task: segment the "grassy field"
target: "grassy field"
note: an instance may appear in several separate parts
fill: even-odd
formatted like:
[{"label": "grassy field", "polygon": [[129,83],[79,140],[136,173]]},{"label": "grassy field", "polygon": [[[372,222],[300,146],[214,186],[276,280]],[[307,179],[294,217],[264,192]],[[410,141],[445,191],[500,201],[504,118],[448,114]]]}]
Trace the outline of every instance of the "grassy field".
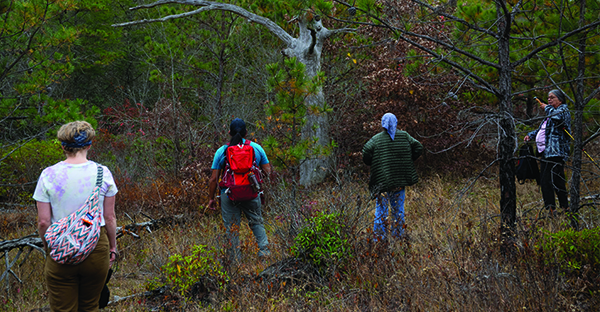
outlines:
[{"label": "grassy field", "polygon": [[[348,177],[342,177],[318,189],[292,189],[282,182],[271,184],[268,204],[263,210],[272,253],[268,259],[258,259],[254,238],[243,218],[240,234],[243,257],[237,265],[227,262],[223,225],[218,211],[210,211],[202,207],[165,209],[161,212],[117,205],[119,227],[131,223],[130,217],[138,222],[146,221],[141,213],[153,216],[168,215],[171,211],[184,212],[182,222],[167,224],[151,232],[139,232],[139,238],[128,235],[117,240],[121,256],[109,285],[111,293],[118,302],[111,304],[105,311],[436,311],[595,311],[600,304],[597,259],[569,267],[560,251],[541,248],[552,234],[570,229],[568,216],[562,215],[551,217],[541,207],[541,194],[534,182],[518,186],[518,220],[513,237],[502,239],[500,232],[499,186],[496,179],[482,178],[473,184],[467,180],[426,177],[406,192],[406,239],[391,239],[386,242],[373,242],[372,229],[375,202],[368,197],[366,182]],[[321,267],[290,267],[278,277],[256,278],[266,268],[282,270],[284,261],[291,257],[295,236],[305,227],[310,227],[317,212],[336,213],[348,250]],[[44,260],[39,252],[33,252],[15,271],[22,283],[11,277],[8,289],[3,280],[0,296],[0,311],[30,311],[48,306],[41,268]],[[189,256],[194,245],[204,245],[215,249],[203,271],[191,272],[202,286],[182,295],[166,278],[165,266],[173,255]],[[35,211],[34,206],[20,214],[5,214],[3,222],[11,232],[2,234],[13,239],[35,232]],[[583,209],[580,224],[584,228],[595,228],[600,218],[597,211],[591,207]],[[221,288],[206,270],[215,267],[222,268],[228,276]],[[140,295],[164,284],[168,287],[147,296]],[[180,266],[183,271],[193,269]]]}]

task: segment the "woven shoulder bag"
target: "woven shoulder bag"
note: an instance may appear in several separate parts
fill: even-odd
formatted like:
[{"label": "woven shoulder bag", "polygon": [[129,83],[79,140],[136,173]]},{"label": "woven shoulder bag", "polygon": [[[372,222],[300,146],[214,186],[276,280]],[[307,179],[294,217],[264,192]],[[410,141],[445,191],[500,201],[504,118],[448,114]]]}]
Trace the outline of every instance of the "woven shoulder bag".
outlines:
[{"label": "woven shoulder bag", "polygon": [[95,248],[99,240],[101,224],[101,212],[99,208],[99,196],[103,178],[103,168],[98,164],[98,169],[96,185],[92,193],[80,209],[76,211],[52,224],[47,230],[44,236],[50,251],[50,256],[56,263],[75,265],[84,261]]}]

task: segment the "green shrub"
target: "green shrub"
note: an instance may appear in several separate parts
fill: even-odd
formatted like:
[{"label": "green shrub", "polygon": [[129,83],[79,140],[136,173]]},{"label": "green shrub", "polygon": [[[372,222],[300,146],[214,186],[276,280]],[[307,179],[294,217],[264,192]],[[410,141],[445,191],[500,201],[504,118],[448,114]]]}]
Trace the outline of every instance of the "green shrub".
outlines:
[{"label": "green shrub", "polygon": [[36,182],[43,169],[65,159],[65,157],[58,141],[57,139],[41,141],[34,140],[24,143],[20,148],[14,149],[18,146],[11,146],[1,151],[0,174],[0,192],[0,196],[4,197],[9,202],[21,204],[26,204],[30,199],[36,186]]},{"label": "green shrub", "polygon": [[345,225],[341,223],[340,214],[329,214],[320,212],[308,222],[309,226],[303,228],[300,233],[295,239],[292,248],[292,254],[297,257],[306,259],[312,262],[316,267],[341,266],[347,263],[352,256]]},{"label": "green shrub", "polygon": [[557,261],[563,270],[570,272],[579,272],[585,268],[589,272],[600,272],[600,228],[577,230],[569,229],[553,233],[547,233],[538,248],[543,251],[548,262]]},{"label": "green shrub", "polygon": [[[172,285],[175,290],[180,293],[183,297],[187,297],[188,292],[194,283],[202,282],[207,289],[216,290],[222,290],[229,280],[229,276],[217,259],[218,254],[214,248],[209,248],[204,245],[193,245],[191,255],[187,256],[177,254],[170,256],[168,262],[162,269],[168,284]],[[154,282],[153,287],[161,286]]]}]

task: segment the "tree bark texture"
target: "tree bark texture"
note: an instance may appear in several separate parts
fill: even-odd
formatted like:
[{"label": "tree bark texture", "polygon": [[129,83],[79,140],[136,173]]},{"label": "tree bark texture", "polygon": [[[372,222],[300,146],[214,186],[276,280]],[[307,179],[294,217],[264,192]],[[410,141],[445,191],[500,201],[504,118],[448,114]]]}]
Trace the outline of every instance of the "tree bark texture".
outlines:
[{"label": "tree bark texture", "polygon": [[[321,59],[323,44],[331,32],[323,26],[320,20],[315,20],[310,26],[307,20],[301,20],[299,30],[299,36],[293,45],[284,50],[285,55],[289,57],[296,57],[298,61],[305,65],[306,75],[311,78],[317,75],[321,68]],[[319,145],[328,145],[330,140],[328,117],[324,114],[314,114],[311,109],[307,110],[306,122],[302,130],[302,139],[316,138]],[[312,157],[304,160],[300,166],[300,178],[299,183],[303,185],[309,185],[322,182],[326,174],[329,167],[329,159],[326,157]],[[325,102],[323,91],[321,86],[316,95],[307,96],[305,103],[307,107],[315,106],[321,108],[324,106]]]},{"label": "tree bark texture", "polygon": [[499,109],[499,146],[498,150],[499,166],[499,177],[501,196],[500,200],[501,212],[501,217],[503,226],[513,227],[516,220],[516,193],[515,168],[513,156],[516,148],[516,137],[512,103],[512,66],[510,60],[510,32],[511,14],[503,9],[503,4],[499,0],[496,5],[499,19],[498,26],[498,54],[500,67],[499,70],[499,92],[497,96],[500,102]]},{"label": "tree bark texture", "polygon": [[[574,147],[572,166],[573,166],[571,183],[570,188],[570,210],[576,213],[579,209],[580,201],[580,187],[582,163],[582,155],[583,145],[582,141],[583,131],[583,110],[585,107],[584,91],[585,61],[585,56],[587,43],[587,32],[583,32],[579,41],[578,58],[578,72],[575,89],[575,108],[573,124],[571,128],[574,139],[573,149]],[[579,27],[585,24],[585,9],[586,0],[580,1],[580,16]]]}]

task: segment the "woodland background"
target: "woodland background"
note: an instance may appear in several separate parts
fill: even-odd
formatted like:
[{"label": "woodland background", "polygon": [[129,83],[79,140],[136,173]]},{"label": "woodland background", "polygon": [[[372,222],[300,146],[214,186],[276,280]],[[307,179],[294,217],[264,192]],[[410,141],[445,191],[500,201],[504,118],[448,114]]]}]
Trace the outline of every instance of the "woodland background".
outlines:
[{"label": "woodland background", "polygon": [[[129,10],[150,1],[0,0],[0,209],[2,268],[0,306],[7,311],[27,311],[48,305],[40,268],[45,260],[33,243],[10,248],[5,244],[36,233],[36,210],[31,196],[41,169],[63,159],[59,143],[54,139],[59,126],[73,120],[88,120],[99,132],[88,157],[111,168],[118,186],[117,215],[122,235],[117,242],[122,255],[109,286],[115,296],[107,309],[122,310],[338,310],[463,311],[467,310],[520,311],[592,311],[599,303],[600,242],[597,207],[598,189],[599,121],[600,4],[596,1],[371,1],[227,1],[249,14],[217,9],[219,1],[158,1],[155,5]],[[263,210],[273,254],[267,261],[256,259],[256,245],[244,222],[240,229],[245,257],[239,265],[227,262],[220,212],[206,209],[208,180],[214,150],[228,141],[228,124],[236,116],[247,121],[248,138],[264,146],[276,172],[266,183],[267,203]],[[407,192],[407,239],[374,244],[371,237],[374,202],[368,193],[368,167],[362,163],[361,148],[380,128],[380,117],[388,111],[398,116],[398,126],[423,143],[427,151],[416,163],[422,181]],[[573,153],[566,165],[572,206],[578,215],[547,216],[536,183],[515,184],[514,169],[523,137],[541,122],[543,113],[533,98],[546,99],[549,89],[565,90],[573,117]],[[285,53],[289,47],[253,16],[262,16],[293,36],[312,36],[317,47],[319,72],[311,73]],[[322,179],[306,182],[302,164],[316,158],[326,160],[317,168],[325,173]],[[320,42],[315,35],[322,29],[343,30]],[[166,17],[179,16],[162,22],[142,22],[119,27],[115,24]],[[321,130],[329,136],[325,143],[309,133]],[[134,226],[145,221],[155,222],[149,227]]]}]

